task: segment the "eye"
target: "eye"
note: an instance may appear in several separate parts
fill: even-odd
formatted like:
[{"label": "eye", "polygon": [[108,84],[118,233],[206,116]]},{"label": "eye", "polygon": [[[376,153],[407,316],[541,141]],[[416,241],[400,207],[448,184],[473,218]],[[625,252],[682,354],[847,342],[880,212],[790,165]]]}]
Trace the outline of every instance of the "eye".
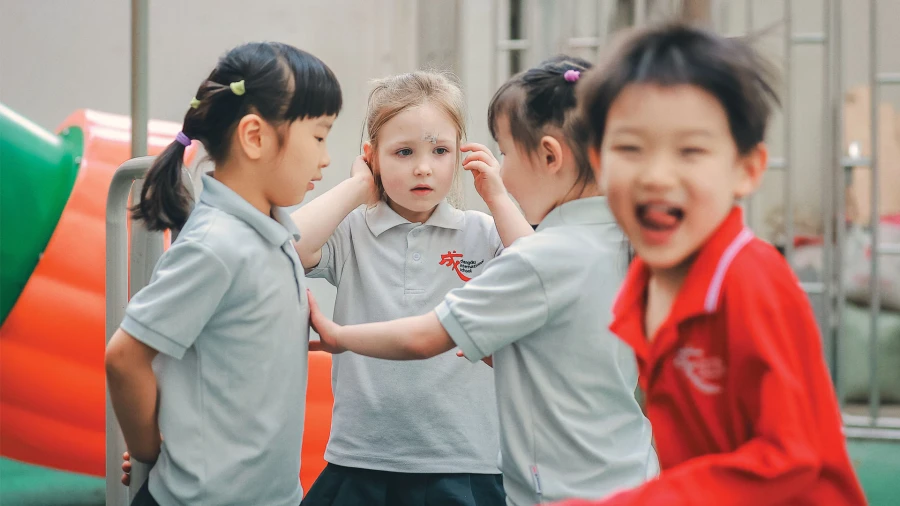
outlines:
[{"label": "eye", "polygon": [[636,153],[640,152],[640,148],[636,145],[624,144],[621,144],[613,146],[613,150],[615,151],[627,153]]},{"label": "eye", "polygon": [[707,150],[697,147],[689,147],[685,148],[681,148],[680,152],[682,156],[695,156],[705,154]]},{"label": "eye", "polygon": [[435,154],[442,155],[446,154],[450,152],[449,149],[448,149],[444,147],[439,147],[434,150],[434,152]]},{"label": "eye", "polygon": [[316,138],[319,143],[320,141],[320,143],[325,141],[325,138],[323,137],[319,137],[317,136]]},{"label": "eye", "polygon": [[397,151],[396,154],[400,156],[411,156],[413,153],[412,149],[408,148],[404,148]]}]

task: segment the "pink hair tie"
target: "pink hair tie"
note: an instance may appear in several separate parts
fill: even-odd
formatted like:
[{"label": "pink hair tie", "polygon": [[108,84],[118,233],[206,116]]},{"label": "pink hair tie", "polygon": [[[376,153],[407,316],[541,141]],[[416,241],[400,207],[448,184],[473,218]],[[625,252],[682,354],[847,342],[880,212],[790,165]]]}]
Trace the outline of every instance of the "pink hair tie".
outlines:
[{"label": "pink hair tie", "polygon": [[580,77],[581,72],[577,70],[571,69],[564,72],[564,77],[567,82],[577,82]]}]

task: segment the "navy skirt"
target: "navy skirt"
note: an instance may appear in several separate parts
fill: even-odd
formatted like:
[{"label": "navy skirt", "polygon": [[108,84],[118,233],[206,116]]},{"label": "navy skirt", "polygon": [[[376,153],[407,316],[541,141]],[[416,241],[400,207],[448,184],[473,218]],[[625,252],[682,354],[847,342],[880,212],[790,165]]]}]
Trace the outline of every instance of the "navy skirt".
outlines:
[{"label": "navy skirt", "polygon": [[146,480],[133,499],[130,506],[159,506],[159,505],[149,492],[149,480]]},{"label": "navy skirt", "polygon": [[398,473],[344,467],[329,463],[303,499],[302,506],[506,506],[501,474],[464,474]]}]

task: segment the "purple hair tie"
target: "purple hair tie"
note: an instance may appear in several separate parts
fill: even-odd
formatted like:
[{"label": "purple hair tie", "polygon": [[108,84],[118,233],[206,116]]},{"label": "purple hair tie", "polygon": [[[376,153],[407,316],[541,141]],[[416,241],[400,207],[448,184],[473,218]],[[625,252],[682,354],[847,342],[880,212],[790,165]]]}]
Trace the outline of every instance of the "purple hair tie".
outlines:
[{"label": "purple hair tie", "polygon": [[581,72],[577,70],[571,69],[564,72],[564,77],[567,82],[577,82],[580,77]]},{"label": "purple hair tie", "polygon": [[189,147],[191,144],[191,139],[185,134],[181,131],[179,131],[176,136],[175,140],[181,144],[186,147]]}]

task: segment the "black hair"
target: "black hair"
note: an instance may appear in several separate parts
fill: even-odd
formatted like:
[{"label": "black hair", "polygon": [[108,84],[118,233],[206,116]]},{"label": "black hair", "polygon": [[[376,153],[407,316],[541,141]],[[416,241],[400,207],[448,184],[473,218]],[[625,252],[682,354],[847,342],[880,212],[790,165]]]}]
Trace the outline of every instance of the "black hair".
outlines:
[{"label": "black hair", "polygon": [[[271,42],[254,42],[235,47],[220,58],[215,68],[200,86],[191,107],[184,116],[182,131],[187,137],[201,142],[212,161],[218,164],[225,161],[229,153],[232,135],[241,118],[250,113],[255,113],[274,126],[308,118],[336,115],[343,105],[340,86],[332,71],[317,57],[287,44]],[[182,183],[181,176],[185,146],[176,140],[171,143],[156,159],[147,174],[141,193],[141,201],[132,209],[134,219],[142,219],[149,230],[180,229],[187,220],[193,201]],[[244,93],[237,94],[231,85],[243,81]]]},{"label": "black hair", "polygon": [[741,39],[723,37],[706,30],[677,23],[637,31],[623,43],[606,65],[591,72],[579,84],[579,99],[586,124],[590,132],[591,144],[595,146],[602,144],[609,109],[617,97],[628,85],[636,83],[650,83],[663,86],[690,85],[700,88],[715,97],[725,110],[732,136],[741,155],[746,155],[763,141],[773,106],[780,104],[774,85],[776,72],[747,42]]},{"label": "black hair", "polygon": [[583,59],[564,55],[557,55],[528,70],[514,76],[500,87],[491,100],[488,115],[488,122],[492,138],[497,139],[497,122],[501,116],[507,118],[514,143],[528,154],[533,154],[538,148],[541,137],[547,134],[547,127],[559,128],[573,153],[578,169],[578,181],[584,184],[593,183],[594,177],[587,155],[588,136],[577,115],[575,86],[577,81],[568,81],[565,76],[567,71],[585,72],[592,67],[591,63]]}]

